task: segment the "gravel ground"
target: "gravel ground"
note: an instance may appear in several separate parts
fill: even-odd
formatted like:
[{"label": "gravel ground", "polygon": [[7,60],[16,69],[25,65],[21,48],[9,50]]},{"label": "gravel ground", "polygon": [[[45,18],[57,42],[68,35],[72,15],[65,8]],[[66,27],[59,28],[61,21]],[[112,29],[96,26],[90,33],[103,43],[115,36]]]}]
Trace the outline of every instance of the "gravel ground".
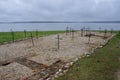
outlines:
[{"label": "gravel ground", "polygon": [[[79,57],[84,54],[89,53],[92,49],[93,48],[97,47],[95,46],[100,46],[100,44],[104,44],[105,42],[103,38],[101,37],[92,36],[90,40],[90,44],[88,44],[88,37],[82,37],[80,36],[80,32],[76,32],[75,34],[74,32],[74,38],[72,41],[71,36],[72,35],[61,34],[59,34],[61,39],[60,40],[60,49],[57,49],[57,35],[52,35],[44,37],[40,37],[39,39],[34,38],[34,46],[32,45],[31,40],[31,39],[18,42],[8,44],[4,45],[0,45],[0,62],[4,61],[8,61],[15,58],[22,56],[26,57],[27,59],[32,60],[36,62],[44,64],[49,66],[50,65],[56,61],[59,60],[61,60],[65,62],[69,62],[74,60],[74,59]],[[0,80],[17,80],[15,79],[19,78],[33,74],[32,70],[24,66],[17,63],[12,63],[8,65],[0,67]],[[93,32],[91,33],[100,36],[104,36],[104,33]],[[109,35],[111,34],[106,34]]]},{"label": "gravel ground", "polygon": [[33,71],[26,67],[18,63],[14,62],[15,63],[12,63],[6,66],[2,67],[0,67],[0,80],[15,80],[24,78],[32,75],[33,73]]},{"label": "gravel ground", "polygon": [[[88,37],[80,37],[78,33],[76,33],[74,37],[74,40],[71,40],[71,36],[70,35],[66,36],[65,34],[60,34],[60,38],[63,38],[60,41],[60,48],[61,49],[57,50],[57,35],[53,35],[45,37],[42,37],[38,39],[34,39],[34,42],[35,46],[32,46],[31,40],[27,40],[13,43],[9,44],[3,45],[0,46],[0,61],[5,61],[18,57],[27,55],[32,54],[36,54],[42,57],[42,61],[44,57],[46,59],[52,58],[53,59],[60,58],[64,60],[72,59],[70,58],[76,56],[77,56],[82,54],[86,52],[88,52],[88,50],[92,47],[98,46],[99,44],[103,42],[103,39],[99,37],[92,37],[90,41],[92,43],[89,47],[88,41]],[[101,33],[100,35],[105,35]],[[100,33],[95,33],[98,34]],[[31,59],[33,59],[32,57]]]},{"label": "gravel ground", "polygon": [[[49,66],[50,65],[54,62],[60,59],[61,60],[65,62],[67,62],[71,61],[80,56],[87,53],[97,46],[101,45],[99,44],[104,44],[104,40],[100,37],[94,37],[96,36],[91,37],[90,42],[90,44],[88,44],[88,37],[80,37],[78,34],[78,33],[74,36],[74,40],[71,40],[71,36],[67,36],[64,34],[60,35],[60,38],[62,38],[60,41],[60,48],[58,51],[57,46],[57,40],[55,39],[57,36],[58,35],[51,36],[44,38],[42,42],[41,41],[41,46],[42,46],[40,51],[37,51],[40,53],[36,53],[39,55],[37,56],[35,56],[28,59],[35,61],[39,63],[43,63]],[[95,33],[102,36],[104,34]]]}]

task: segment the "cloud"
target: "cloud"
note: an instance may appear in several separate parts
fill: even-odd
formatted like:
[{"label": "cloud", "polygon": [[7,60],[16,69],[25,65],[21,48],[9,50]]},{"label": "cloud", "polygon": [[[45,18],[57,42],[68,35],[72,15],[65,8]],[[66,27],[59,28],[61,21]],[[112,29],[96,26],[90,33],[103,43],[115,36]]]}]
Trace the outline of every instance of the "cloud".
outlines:
[{"label": "cloud", "polygon": [[120,1],[118,0],[73,0],[75,1],[71,0],[0,0],[0,21],[23,21],[42,20],[62,20],[96,20],[120,20],[120,15],[119,17],[120,10],[119,12],[120,5]]}]

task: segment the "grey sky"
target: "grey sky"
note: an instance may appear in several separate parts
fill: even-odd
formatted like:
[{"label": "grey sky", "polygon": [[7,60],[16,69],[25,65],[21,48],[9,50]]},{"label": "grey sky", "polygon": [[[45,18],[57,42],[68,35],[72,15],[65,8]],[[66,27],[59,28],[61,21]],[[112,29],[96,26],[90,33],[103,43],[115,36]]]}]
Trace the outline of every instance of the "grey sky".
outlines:
[{"label": "grey sky", "polygon": [[0,21],[34,21],[32,20],[38,21],[36,20],[43,21],[64,21],[62,20],[69,21],[73,21],[80,20],[78,21],[93,20],[120,20],[120,0],[0,0]]}]

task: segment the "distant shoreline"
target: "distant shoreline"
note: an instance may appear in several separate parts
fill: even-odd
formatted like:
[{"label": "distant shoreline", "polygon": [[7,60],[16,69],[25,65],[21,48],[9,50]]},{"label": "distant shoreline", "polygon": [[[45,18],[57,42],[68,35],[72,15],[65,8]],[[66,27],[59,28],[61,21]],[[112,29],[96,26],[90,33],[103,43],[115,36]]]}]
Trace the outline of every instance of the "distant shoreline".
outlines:
[{"label": "distant shoreline", "polygon": [[14,22],[0,22],[1,24],[8,23],[120,23],[120,21],[18,21]]}]

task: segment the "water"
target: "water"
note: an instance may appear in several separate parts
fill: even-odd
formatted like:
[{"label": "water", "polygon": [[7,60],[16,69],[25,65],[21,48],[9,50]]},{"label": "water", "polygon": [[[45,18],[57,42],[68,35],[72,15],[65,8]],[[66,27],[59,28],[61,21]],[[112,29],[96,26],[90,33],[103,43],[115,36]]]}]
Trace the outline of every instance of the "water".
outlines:
[{"label": "water", "polygon": [[80,30],[82,27],[88,27],[92,30],[99,30],[100,26],[102,30],[107,29],[107,30],[111,30],[111,28],[115,30],[120,30],[120,23],[1,23],[0,26],[0,32],[8,32],[12,29],[14,31],[24,31],[25,30],[30,31],[41,30],[39,31],[54,30],[65,30],[67,26],[70,27],[71,27],[76,30]]}]

